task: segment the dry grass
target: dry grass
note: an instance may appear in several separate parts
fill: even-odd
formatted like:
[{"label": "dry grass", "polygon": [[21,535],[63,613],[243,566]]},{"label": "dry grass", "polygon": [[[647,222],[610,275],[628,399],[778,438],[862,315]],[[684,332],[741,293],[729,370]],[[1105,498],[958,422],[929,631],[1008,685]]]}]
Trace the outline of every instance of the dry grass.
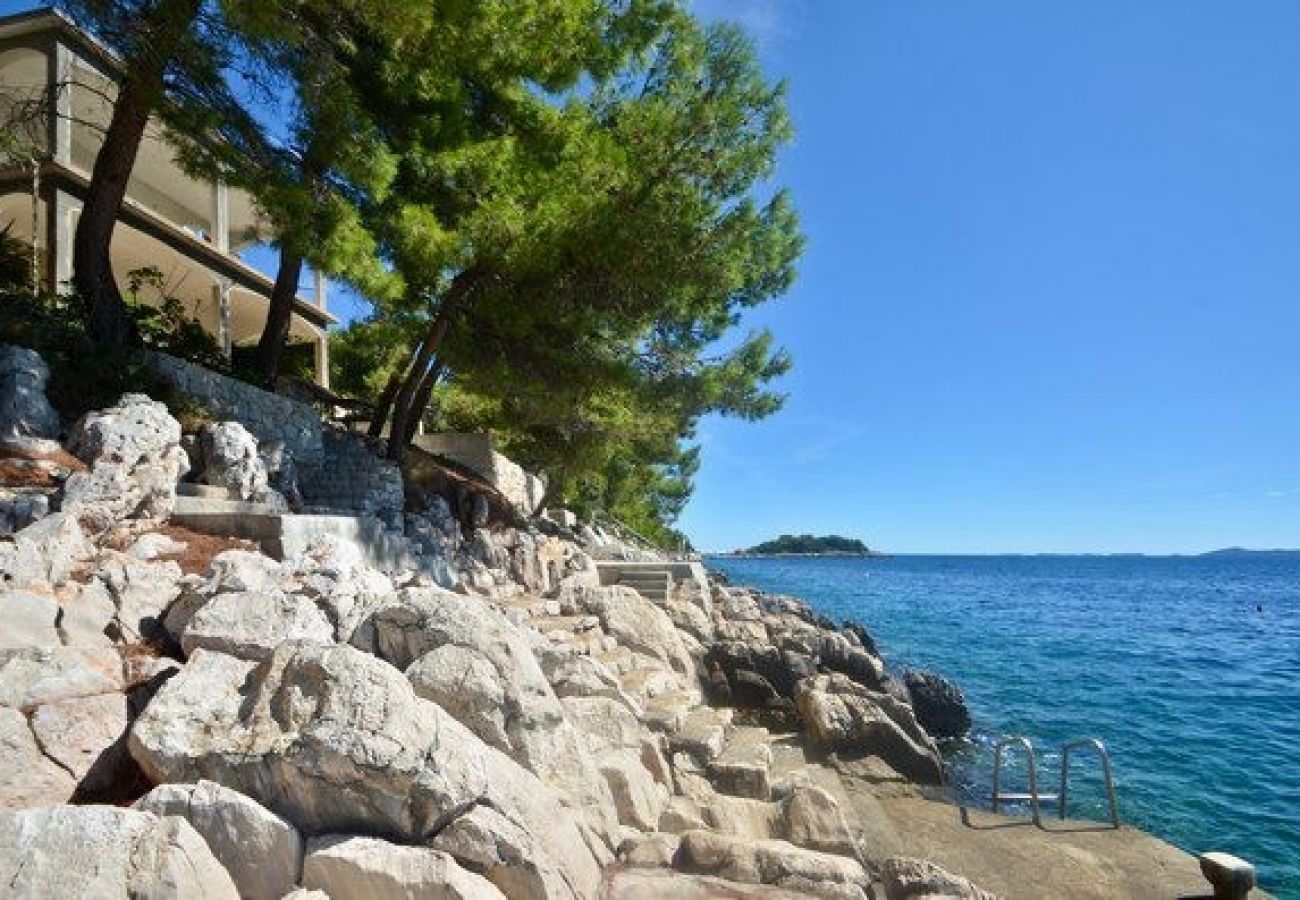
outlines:
[{"label": "dry grass", "polygon": [[10,444],[0,444],[0,460],[25,460],[50,462],[73,471],[85,471],[89,468],[85,463],[62,448],[48,452],[34,451]]},{"label": "dry grass", "polygon": [[186,545],[184,550],[174,553],[159,555],[158,560],[177,562],[184,574],[202,574],[207,571],[214,557],[227,550],[235,549],[256,551],[260,548],[254,543],[245,539],[201,533],[179,525],[167,524],[153,530]]}]

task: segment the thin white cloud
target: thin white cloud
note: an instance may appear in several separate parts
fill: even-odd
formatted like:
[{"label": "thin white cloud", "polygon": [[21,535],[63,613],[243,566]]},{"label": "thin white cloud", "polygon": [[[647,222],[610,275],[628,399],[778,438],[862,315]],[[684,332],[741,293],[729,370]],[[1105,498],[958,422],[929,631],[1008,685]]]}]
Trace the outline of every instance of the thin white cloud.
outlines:
[{"label": "thin white cloud", "polygon": [[770,52],[794,36],[804,14],[804,0],[695,0],[694,6],[698,14],[706,20],[727,20],[739,23],[754,39],[761,51]]}]

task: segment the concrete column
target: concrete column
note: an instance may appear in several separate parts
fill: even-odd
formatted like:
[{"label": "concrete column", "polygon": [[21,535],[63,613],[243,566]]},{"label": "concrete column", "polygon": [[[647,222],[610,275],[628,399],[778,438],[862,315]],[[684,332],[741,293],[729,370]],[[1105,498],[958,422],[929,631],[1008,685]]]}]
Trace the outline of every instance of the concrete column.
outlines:
[{"label": "concrete column", "polygon": [[231,327],[231,296],[233,284],[229,278],[219,277],[217,283],[213,288],[213,296],[216,302],[218,314],[218,338],[223,354],[228,361],[232,358],[233,339]]},{"label": "concrete column", "polygon": [[314,279],[315,303],[322,310],[326,309],[327,295],[327,282],[323,273],[317,269],[313,268]]},{"label": "concrete column", "polygon": [[54,283],[52,286],[55,292],[71,281],[73,274],[73,243],[75,232],[75,217],[80,205],[70,194],[57,189],[52,192],[50,205],[47,209],[49,244],[47,251],[53,262],[52,274]]},{"label": "concrete column", "polygon": [[72,120],[72,85],[74,69],[73,53],[56,35],[48,60],[48,89],[50,93],[50,107],[52,111],[49,123],[49,155],[55,162],[67,166],[71,166]]},{"label": "concrete column", "polygon": [[329,389],[329,363],[328,332],[323,328],[319,331],[315,346],[316,380],[318,385],[324,388]]},{"label": "concrete column", "polygon": [[210,220],[212,231],[212,240],[214,247],[224,253],[228,253],[230,248],[229,241],[229,221],[228,186],[222,181],[218,180],[213,183],[212,200],[212,210]]}]

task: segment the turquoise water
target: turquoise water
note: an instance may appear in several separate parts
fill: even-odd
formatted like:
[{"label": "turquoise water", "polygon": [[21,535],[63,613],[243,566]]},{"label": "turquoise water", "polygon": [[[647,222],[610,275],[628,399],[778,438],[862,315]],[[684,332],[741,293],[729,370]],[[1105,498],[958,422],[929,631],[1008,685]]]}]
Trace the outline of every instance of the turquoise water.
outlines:
[{"label": "turquoise water", "polygon": [[[968,557],[912,556],[887,559],[709,559],[708,564],[739,583],[803,598],[831,618],[854,618],[869,627],[889,665],[930,668],[955,680],[964,690],[975,724],[974,739],[951,756],[956,782],[970,795],[988,797],[992,741],[1001,734],[1025,734],[1041,749],[1083,736],[1103,738],[1112,756],[1123,819],[1194,853],[1220,848],[1256,863],[1263,886],[1281,898],[1300,898],[1300,558]],[[1103,818],[1102,791],[1095,767],[1072,763],[1071,792],[1082,791],[1073,815]],[[1048,753],[1040,763],[1050,790],[1059,776],[1059,759]]]}]

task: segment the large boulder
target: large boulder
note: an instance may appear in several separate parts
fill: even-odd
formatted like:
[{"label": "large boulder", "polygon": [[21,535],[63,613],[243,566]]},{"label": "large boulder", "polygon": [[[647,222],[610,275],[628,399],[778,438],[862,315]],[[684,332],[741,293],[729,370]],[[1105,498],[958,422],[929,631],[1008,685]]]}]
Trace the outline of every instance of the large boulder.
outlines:
[{"label": "large boulder", "polygon": [[205,424],[199,433],[199,447],[202,469],[197,479],[202,483],[226,488],[238,499],[260,502],[270,499],[269,476],[266,460],[260,455],[256,437],[237,421]]},{"label": "large boulder", "polygon": [[407,843],[426,843],[477,810],[490,809],[536,842],[536,865],[549,865],[563,874],[570,896],[591,897],[597,893],[600,870],[572,814],[565,810],[552,790],[504,754],[488,746],[434,703],[418,698],[406,678],[389,664],[351,647],[289,641],[260,663],[198,649],[180,673],[163,685],[132,728],[129,749],[149,777],[158,782],[211,779],[246,794],[308,833],[363,833]]},{"label": "large boulder", "polygon": [[59,647],[62,642],[58,629],[60,606],[53,598],[46,595],[22,591],[10,591],[0,595],[0,620],[6,624],[0,635],[0,650],[34,647]]},{"label": "large boulder", "polygon": [[630,868],[612,872],[606,900],[720,900],[804,900],[808,895],[802,891],[793,891],[759,884],[742,884],[711,877],[655,868]]},{"label": "large boulder", "polygon": [[479,805],[455,820],[432,840],[432,848],[448,852],[466,867],[482,873],[498,889],[513,900],[553,900],[586,895],[582,887],[574,884],[562,860],[557,859],[543,848],[544,837],[531,832],[489,806]]},{"label": "large boulder", "polygon": [[871,689],[840,673],[830,673],[807,678],[799,684],[796,695],[796,704],[811,744],[815,747],[848,755],[877,756],[899,773],[918,783],[937,784],[942,783],[942,764],[934,742],[917,723],[910,706],[890,693]]},{"label": "large boulder", "polygon": [[674,865],[682,871],[724,878],[733,881],[772,885],[817,896],[867,898],[870,882],[868,874],[856,860],[801,848],[780,840],[751,840],[705,831],[691,831],[684,833]]},{"label": "large boulder", "polygon": [[11,589],[34,587],[45,589],[62,584],[70,578],[80,565],[95,555],[95,548],[74,516],[67,513],[57,513],[41,519],[13,534],[10,540],[0,543],[0,587]]},{"label": "large boulder", "polygon": [[525,635],[499,611],[481,599],[433,589],[407,589],[389,604],[382,606],[356,634],[382,658],[405,670],[417,695],[438,704],[482,740],[505,753],[553,787],[584,813],[587,821],[609,846],[614,843],[617,821],[614,802],[586,748],[547,681]]},{"label": "large boulder", "polygon": [[277,900],[297,887],[303,856],[303,840],[292,825],[243,794],[210,781],[200,781],[196,784],[164,784],[156,787],[135,803],[135,808],[159,816],[177,816],[186,820],[199,834],[220,863],[227,869],[244,900]]},{"label": "large boulder", "polygon": [[902,857],[888,859],[882,867],[880,875],[884,890],[885,900],[922,900],[939,897],[955,900],[997,900],[995,895],[978,887],[966,879],[952,874],[929,861]]},{"label": "large boulder", "polygon": [[128,699],[125,694],[105,693],[89,697],[68,699],[39,707],[31,717],[30,724],[35,737],[47,756],[77,779],[79,793],[94,795],[112,791],[128,760],[125,743],[129,720]]},{"label": "large boulder", "polygon": [[[24,715],[17,709],[0,706],[0,809],[17,809],[35,805],[63,803],[70,798],[76,787],[76,782],[69,773],[42,753]],[[0,849],[0,860],[4,850]]]},{"label": "large boulder", "polygon": [[564,585],[559,596],[567,614],[576,611],[597,616],[605,630],[623,646],[661,661],[681,675],[693,676],[695,672],[694,662],[683,641],[683,633],[676,628],[667,613],[633,589],[625,586],[590,587],[586,588]]},{"label": "large boulder", "polygon": [[63,509],[76,515],[89,529],[101,530],[120,520],[132,518],[165,519],[175,506],[176,484],[189,468],[189,461],[181,446],[181,426],[169,413],[165,405],[141,394],[126,394],[111,408],[86,414],[74,427],[69,444],[71,451],[90,467],[90,471],[73,473],[64,486]]},{"label": "large boulder", "polygon": [[215,900],[235,900],[240,895],[225,868],[215,858],[202,838],[184,819],[106,806],[55,806],[0,813],[0,881],[8,895],[17,897],[147,898],[211,898]]},{"label": "large boulder", "polygon": [[255,660],[268,657],[276,647],[289,640],[303,640],[334,644],[335,630],[328,618],[309,598],[272,589],[265,592],[235,592],[219,594],[200,607],[190,618],[180,635],[180,645],[187,655],[198,649],[214,650],[242,658]]},{"label": "large boulder", "polygon": [[50,439],[57,438],[61,425],[59,416],[47,400],[45,392],[50,373],[49,367],[38,353],[32,350],[7,344],[0,344],[0,443],[29,437]]},{"label": "large boulder", "polygon": [[917,720],[928,733],[937,738],[957,738],[966,734],[971,726],[971,717],[961,690],[954,684],[936,673],[911,669],[904,674],[903,682],[909,694]]},{"label": "large boulder", "polygon": [[302,875],[303,887],[324,891],[331,900],[406,900],[410,898],[427,898],[431,900],[504,900],[504,895],[486,879],[461,867],[450,854],[429,848],[397,845],[374,838],[348,835],[327,835],[311,840]]}]

